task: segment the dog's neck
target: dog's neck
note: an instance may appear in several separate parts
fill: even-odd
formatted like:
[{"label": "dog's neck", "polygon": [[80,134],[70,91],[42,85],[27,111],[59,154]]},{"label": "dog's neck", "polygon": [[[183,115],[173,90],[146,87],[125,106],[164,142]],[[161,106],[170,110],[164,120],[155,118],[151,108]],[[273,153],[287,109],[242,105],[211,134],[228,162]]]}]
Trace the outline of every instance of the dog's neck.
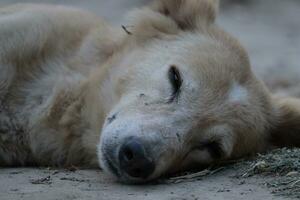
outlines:
[{"label": "dog's neck", "polygon": [[[126,36],[120,46],[110,54],[105,54],[108,56],[102,56],[100,61],[98,57],[103,54],[103,49],[97,48],[103,40],[97,39],[94,44],[89,46],[89,49],[83,49],[85,50],[80,52],[81,62],[72,62],[73,66],[79,69],[88,67],[89,75],[85,72],[83,73],[88,77],[70,91],[69,93],[70,100],[64,100],[68,102],[62,106],[59,99],[56,105],[52,106],[59,109],[62,112],[58,118],[56,110],[53,114],[57,117],[52,118],[60,121],[57,122],[65,134],[72,136],[81,137],[83,147],[92,157],[93,162],[96,166],[97,162],[96,158],[97,146],[100,140],[102,128],[103,125],[110,112],[119,101],[121,95],[118,90],[119,84],[119,80],[113,72],[118,71],[114,68],[118,67],[118,62],[123,59],[124,54],[123,49],[126,48]],[[91,58],[89,52],[93,52],[93,57],[97,56],[97,59]],[[87,41],[88,43],[92,43],[91,41]],[[91,62],[92,59],[95,62]]]}]

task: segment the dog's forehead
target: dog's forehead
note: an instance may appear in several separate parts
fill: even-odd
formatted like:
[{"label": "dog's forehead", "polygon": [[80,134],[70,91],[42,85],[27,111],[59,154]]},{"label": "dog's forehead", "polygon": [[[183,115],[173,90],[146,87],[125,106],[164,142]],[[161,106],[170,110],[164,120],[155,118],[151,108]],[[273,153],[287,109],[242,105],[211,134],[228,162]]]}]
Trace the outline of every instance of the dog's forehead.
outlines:
[{"label": "dog's forehead", "polygon": [[175,65],[180,68],[189,67],[193,62],[194,58],[201,56],[203,51],[199,51],[199,49],[207,49],[208,44],[213,42],[208,39],[200,34],[193,34],[187,33],[179,36],[175,36],[170,38],[158,39],[144,45],[137,44],[136,48],[132,48],[130,52],[126,54],[125,58],[121,61],[123,66],[127,64],[130,68],[136,66],[135,70],[145,72],[150,71],[153,75],[154,71],[152,70],[160,70],[166,68],[171,65]]},{"label": "dog's forehead", "polygon": [[234,67],[241,65],[244,60],[243,56],[241,56],[242,52],[239,45],[237,45],[233,42],[229,41],[224,42],[224,41],[210,36],[198,33],[186,33],[181,35],[170,41],[158,42],[159,44],[154,49],[155,53],[160,52],[160,55],[165,55],[169,60],[175,64],[179,64],[186,65],[189,67],[197,67],[198,70],[200,67],[214,69],[214,67],[222,67],[224,71],[224,66],[232,69]]},{"label": "dog's forehead", "polygon": [[191,84],[195,80],[201,82],[211,88],[220,87],[220,84],[230,84],[230,80],[235,80],[239,83],[249,71],[244,68],[248,66],[247,59],[244,59],[238,45],[234,46],[234,42],[224,42],[223,40],[199,33],[183,33],[175,37],[154,40],[146,45],[139,45],[135,48],[121,61],[120,66],[128,66],[130,72],[135,74],[135,80],[158,78],[157,83],[164,79],[166,73],[170,66],[176,66],[182,74],[185,81],[190,80]]}]

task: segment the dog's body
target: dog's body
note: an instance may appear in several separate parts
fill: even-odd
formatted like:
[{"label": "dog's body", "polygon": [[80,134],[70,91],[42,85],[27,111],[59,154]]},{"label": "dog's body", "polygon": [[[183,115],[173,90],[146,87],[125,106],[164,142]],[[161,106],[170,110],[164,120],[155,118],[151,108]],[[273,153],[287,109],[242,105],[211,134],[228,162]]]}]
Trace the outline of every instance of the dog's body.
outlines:
[{"label": "dog's body", "polygon": [[[73,9],[56,6],[28,5],[17,5],[0,10],[1,70],[1,99],[0,128],[1,132],[0,155],[1,165],[23,165],[34,162],[44,165],[69,165],[74,164],[92,166],[96,166],[98,162],[96,146],[98,142],[103,118],[100,110],[93,114],[101,116],[89,116],[85,119],[79,112],[88,109],[94,109],[96,105],[89,101],[83,105],[86,97],[91,99],[81,92],[87,92],[85,87],[90,71],[94,68],[101,68],[106,56],[111,53],[105,48],[103,53],[97,46],[93,46],[95,41],[102,38],[91,36],[97,32],[103,38],[114,35],[104,23],[95,16]],[[97,127],[93,127],[93,120],[89,118],[97,117]],[[83,106],[77,109],[76,106]]]},{"label": "dog's body", "polygon": [[31,5],[17,5],[0,9],[0,166],[28,165],[32,164],[62,166],[73,165],[91,167],[97,167],[100,159],[101,166],[123,180],[138,181],[156,178],[164,173],[187,169],[199,165],[243,156],[252,153],[264,151],[275,146],[299,146],[300,114],[300,102],[294,99],[275,99],[259,80],[252,74],[247,55],[238,42],[214,24],[217,6],[217,0],[160,0],[146,8],[135,11],[132,15],[132,27],[114,29],[94,15],[70,8],[55,6]]}]

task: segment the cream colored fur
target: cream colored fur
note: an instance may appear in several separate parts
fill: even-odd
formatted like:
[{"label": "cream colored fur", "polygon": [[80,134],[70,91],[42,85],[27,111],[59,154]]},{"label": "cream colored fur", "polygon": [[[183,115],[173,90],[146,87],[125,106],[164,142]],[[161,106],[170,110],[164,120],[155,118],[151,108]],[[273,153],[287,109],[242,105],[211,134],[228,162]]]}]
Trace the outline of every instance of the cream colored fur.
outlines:
[{"label": "cream colored fur", "polygon": [[[0,8],[0,166],[30,165],[34,164],[48,166],[71,166],[96,167],[100,164],[107,172],[111,172],[106,159],[108,153],[117,170],[119,179],[127,181],[132,179],[121,171],[115,158],[124,139],[133,136],[141,138],[153,146],[152,151],[156,165],[154,173],[145,181],[157,178],[161,175],[202,165],[264,151],[276,146],[300,146],[300,101],[295,99],[279,99],[271,95],[261,81],[257,80],[251,70],[247,54],[239,43],[215,24],[218,5],[217,0],[158,0],[148,6],[134,11],[130,14],[127,28],[112,27],[94,15],[80,10],[60,6],[40,5],[17,5]],[[171,86],[167,76],[170,66],[176,66],[180,71],[183,81],[178,98],[175,102],[168,102],[171,92]]]}]

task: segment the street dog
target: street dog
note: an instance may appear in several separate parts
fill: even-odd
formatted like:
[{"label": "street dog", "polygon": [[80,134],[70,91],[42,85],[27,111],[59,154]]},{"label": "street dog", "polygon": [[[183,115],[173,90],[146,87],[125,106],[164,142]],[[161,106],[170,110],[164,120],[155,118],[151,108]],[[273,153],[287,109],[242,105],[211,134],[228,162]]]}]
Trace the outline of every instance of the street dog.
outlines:
[{"label": "street dog", "polygon": [[263,152],[276,147],[286,147],[300,146],[300,103],[299,99],[277,97],[270,93],[263,83],[253,74],[247,53],[237,40],[220,28],[215,22],[219,2],[215,0],[157,0],[144,7],[132,11],[129,15],[127,24],[121,27],[113,27],[95,15],[74,8],[50,5],[20,4],[0,8],[0,166],[51,166],[62,167],[75,166],[93,168],[100,167],[121,181],[128,183],[139,183],[153,180],[163,175],[192,169],[230,159],[234,159],[258,152]]}]

